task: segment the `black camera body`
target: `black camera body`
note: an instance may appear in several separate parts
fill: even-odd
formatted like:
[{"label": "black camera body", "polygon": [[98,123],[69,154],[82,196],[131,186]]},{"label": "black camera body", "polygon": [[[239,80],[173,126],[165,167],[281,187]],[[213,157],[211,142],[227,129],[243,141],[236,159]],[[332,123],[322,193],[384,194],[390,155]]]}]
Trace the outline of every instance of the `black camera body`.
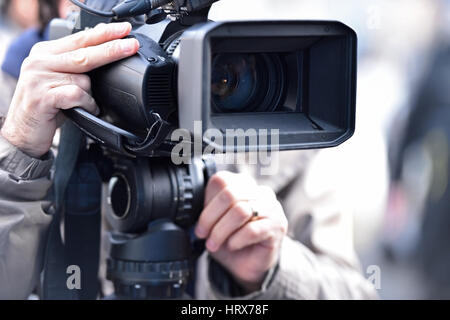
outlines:
[{"label": "black camera body", "polygon": [[[170,138],[170,130],[164,131],[167,137],[159,137],[159,145],[142,152],[135,146],[143,143],[151,128],[156,131],[154,119],[160,119],[173,129],[181,128],[186,130],[205,146],[210,146],[217,152],[239,152],[262,149],[290,150],[332,147],[340,144],[351,137],[355,128],[357,37],[353,30],[339,22],[321,21],[290,21],[216,22],[208,21],[204,8],[198,16],[190,15],[188,20],[181,18],[175,20],[167,19],[151,24],[135,20],[132,35],[140,41],[141,47],[137,55],[112,64],[92,72],[94,95],[103,112],[103,121],[86,113],[77,116],[77,124],[93,137],[108,147],[124,153],[147,156],[168,155],[174,143]],[[217,129],[226,136],[229,129],[243,129],[232,135],[246,134],[250,130],[278,130],[278,139],[276,145],[255,144],[251,138],[244,144],[225,145],[216,143],[206,135],[209,129]],[[194,131],[196,122],[202,129]]]},{"label": "black camera body", "polygon": [[[113,167],[109,176],[108,220],[113,229],[110,239],[111,249],[108,261],[108,278],[114,282],[117,299],[180,298],[192,272],[193,259],[202,251],[203,245],[191,237],[193,227],[203,207],[203,191],[209,178],[215,171],[214,162],[194,153],[189,164],[176,165],[169,160],[180,143],[201,151],[208,148],[216,153],[231,152],[295,150],[337,146],[351,137],[355,128],[357,37],[353,30],[339,22],[321,21],[285,21],[215,22],[207,20],[210,7],[216,0],[127,0],[114,7],[107,1],[88,1],[81,7],[90,12],[89,5],[97,2],[113,10],[100,17],[81,10],[72,21],[53,20],[49,37],[56,38],[105,22],[128,20],[134,25],[130,36],[138,39],[141,46],[136,55],[90,72],[94,97],[103,112],[98,118],[79,108],[65,111],[66,115],[88,136],[101,145]],[[260,132],[271,133],[270,139],[259,139]],[[218,143],[217,134],[230,143]],[[175,134],[178,130],[184,131],[185,135]],[[187,141],[180,141],[181,136],[188,137]]]}]

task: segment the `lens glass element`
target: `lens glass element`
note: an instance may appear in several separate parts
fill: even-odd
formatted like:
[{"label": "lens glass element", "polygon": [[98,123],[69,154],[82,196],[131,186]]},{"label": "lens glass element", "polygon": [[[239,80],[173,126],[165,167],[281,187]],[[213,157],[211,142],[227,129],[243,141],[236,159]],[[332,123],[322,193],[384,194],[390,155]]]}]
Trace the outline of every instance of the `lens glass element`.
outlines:
[{"label": "lens glass element", "polygon": [[280,80],[283,72],[281,64],[278,60],[268,55],[263,54],[241,53],[221,53],[214,56],[212,62],[211,86],[212,104],[215,112],[222,113],[255,112],[263,112],[272,111],[275,106],[273,104],[277,101],[273,97],[281,95],[282,83]]},{"label": "lens glass element", "polygon": [[257,74],[255,55],[235,54],[218,54],[213,61],[212,86],[212,95],[215,105],[223,112],[236,112],[243,111],[253,96],[256,90]]}]

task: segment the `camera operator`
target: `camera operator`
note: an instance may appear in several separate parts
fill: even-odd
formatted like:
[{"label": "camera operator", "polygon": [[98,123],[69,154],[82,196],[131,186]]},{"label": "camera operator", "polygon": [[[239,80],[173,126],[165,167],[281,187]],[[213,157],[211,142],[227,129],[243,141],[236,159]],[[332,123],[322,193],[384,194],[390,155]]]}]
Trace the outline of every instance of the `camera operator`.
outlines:
[{"label": "camera operator", "polygon": [[[206,189],[205,206],[196,228],[196,236],[207,239],[207,252],[200,258],[196,280],[196,298],[304,299],[371,298],[376,296],[374,288],[359,273],[357,260],[353,251],[351,225],[347,216],[333,205],[335,198],[329,194],[309,194],[304,192],[303,180],[294,164],[307,160],[297,157],[298,153],[289,153],[290,162],[286,165],[291,172],[288,176],[279,175],[271,188],[261,186],[246,175],[220,172],[211,179]],[[58,40],[36,44],[22,66],[19,81],[8,114],[1,129],[0,148],[0,298],[26,298],[37,283],[42,266],[43,245],[51,215],[46,213],[49,203],[44,200],[51,183],[51,169],[54,159],[50,148],[55,131],[64,119],[60,111],[78,106],[98,115],[99,109],[91,95],[90,79],[84,73],[136,53],[140,44],[134,39],[123,39],[132,29],[128,22],[104,25]],[[290,227],[291,237],[286,235],[288,228],[286,216],[277,196],[283,198],[292,211],[289,216],[292,223]]]}]

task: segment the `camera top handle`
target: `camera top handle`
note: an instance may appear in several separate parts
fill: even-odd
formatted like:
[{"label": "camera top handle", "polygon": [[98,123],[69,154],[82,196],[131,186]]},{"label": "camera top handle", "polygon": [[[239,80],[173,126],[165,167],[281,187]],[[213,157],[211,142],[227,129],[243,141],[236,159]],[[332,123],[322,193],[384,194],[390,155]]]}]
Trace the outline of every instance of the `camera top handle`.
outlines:
[{"label": "camera top handle", "polygon": [[102,11],[92,7],[77,0],[69,0],[75,5],[79,7],[83,10],[92,14],[102,17],[122,19],[139,16],[144,14],[149,15],[152,11],[162,7],[165,10],[171,14],[179,16],[184,14],[198,11],[210,7],[215,2],[220,0],[128,0],[120,2],[120,3],[112,8],[111,11]]}]

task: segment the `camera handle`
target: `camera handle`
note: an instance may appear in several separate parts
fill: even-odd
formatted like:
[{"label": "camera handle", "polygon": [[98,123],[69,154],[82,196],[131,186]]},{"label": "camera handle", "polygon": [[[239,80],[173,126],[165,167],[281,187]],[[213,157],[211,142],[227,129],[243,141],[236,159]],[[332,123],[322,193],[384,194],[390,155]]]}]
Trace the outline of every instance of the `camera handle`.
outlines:
[{"label": "camera handle", "polygon": [[161,146],[172,129],[171,125],[165,121],[156,113],[152,113],[154,120],[153,125],[148,129],[147,136],[143,139],[131,133],[105,121],[93,115],[81,108],[74,108],[72,109],[63,111],[66,116],[84,133],[96,142],[115,151],[125,155],[138,156],[152,156],[157,148]]}]

